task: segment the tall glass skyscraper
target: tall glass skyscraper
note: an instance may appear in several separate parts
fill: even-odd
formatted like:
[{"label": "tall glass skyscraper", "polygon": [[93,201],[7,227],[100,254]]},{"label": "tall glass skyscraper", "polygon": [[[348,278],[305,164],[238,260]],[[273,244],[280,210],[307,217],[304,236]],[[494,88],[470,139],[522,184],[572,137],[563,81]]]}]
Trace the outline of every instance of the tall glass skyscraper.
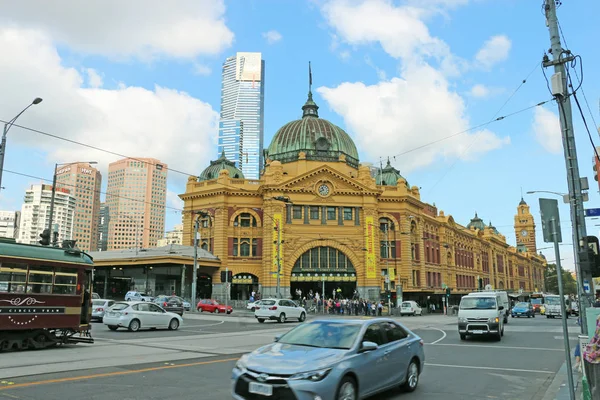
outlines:
[{"label": "tall glass skyscraper", "polygon": [[261,53],[239,52],[234,56],[227,58],[223,65],[222,78],[220,121],[219,125],[218,156],[224,151],[227,158],[234,163],[243,173],[246,179],[259,179],[261,169],[263,165],[264,105],[264,78],[265,64]]}]

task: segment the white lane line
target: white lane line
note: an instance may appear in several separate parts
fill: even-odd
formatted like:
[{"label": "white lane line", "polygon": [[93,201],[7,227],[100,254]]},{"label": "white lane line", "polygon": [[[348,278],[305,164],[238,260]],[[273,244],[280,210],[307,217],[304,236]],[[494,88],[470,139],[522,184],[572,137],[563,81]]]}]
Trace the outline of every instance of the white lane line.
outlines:
[{"label": "white lane line", "polygon": [[506,368],[495,367],[473,366],[452,365],[442,364],[434,364],[425,362],[425,367],[435,367],[452,368],[456,368],[486,370],[504,371],[511,372],[525,372],[529,373],[552,374],[556,373],[551,371],[535,370],[520,369]]},{"label": "white lane line", "polygon": [[501,350],[509,349],[522,350],[550,351],[564,352],[564,349],[548,348],[526,347],[509,346],[505,346],[499,345],[500,346],[486,345],[478,345],[462,344],[440,343],[435,344],[433,343],[430,344],[426,343],[426,345],[444,346],[463,347],[472,347],[489,348],[493,348]]},{"label": "white lane line", "polygon": [[443,336],[439,339],[431,343],[428,343],[434,345],[446,338],[447,335],[445,331],[441,329],[435,328],[430,328],[442,332]]}]

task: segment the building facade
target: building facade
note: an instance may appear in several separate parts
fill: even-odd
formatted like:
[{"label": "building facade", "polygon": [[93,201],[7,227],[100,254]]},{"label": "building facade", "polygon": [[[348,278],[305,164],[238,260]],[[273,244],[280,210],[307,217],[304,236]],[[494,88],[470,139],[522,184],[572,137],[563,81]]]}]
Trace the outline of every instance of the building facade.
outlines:
[{"label": "building facade", "polygon": [[[20,243],[33,244],[37,244],[40,239],[40,235],[48,226],[50,216],[49,213],[52,194],[52,185],[33,185],[26,191],[21,211],[21,218],[19,226],[19,236],[17,240]],[[55,193],[53,216],[53,225],[57,227],[58,237],[57,239],[59,244],[64,240],[68,240],[73,239],[74,223],[76,204],[76,200],[69,189],[60,188],[56,188]]]},{"label": "building facade", "polygon": [[110,164],[107,188],[106,201],[109,216],[108,227],[108,241],[107,250],[155,247],[158,240],[162,238],[164,233],[167,180],[167,165],[156,159],[148,158],[126,158]]},{"label": "building facade", "polygon": [[109,216],[108,207],[106,203],[100,203],[100,209],[98,219],[98,228],[97,251],[107,251],[108,247],[108,238],[109,220]]},{"label": "building facade", "polygon": [[215,291],[222,292],[219,273],[226,268],[233,272],[230,299],[242,299],[253,290],[259,290],[263,297],[277,295],[278,290],[285,297],[294,296],[297,290],[318,292],[328,297],[339,289],[344,297],[352,297],[357,289],[361,297],[374,299],[387,298],[388,289],[393,300],[411,299],[440,305],[448,287],[451,291],[451,301],[457,301],[458,296],[480,289],[489,288],[528,292],[543,290],[543,272],[546,265],[545,259],[529,247],[520,253],[490,224],[486,225],[476,215],[467,226],[460,225],[452,216],[421,200],[418,186],[411,186],[390,162],[374,174],[372,165],[360,164],[355,144],[345,131],[318,116],[318,108],[309,92],[302,118],[284,125],[275,135],[265,155],[266,163],[260,181],[233,177],[242,175],[234,163],[223,158],[211,163],[199,177],[190,177],[184,195],[183,245],[193,245],[194,220],[200,218],[200,245],[221,259],[220,271],[200,273],[199,282],[212,281]]},{"label": "building facade", "polygon": [[167,231],[164,238],[158,240],[157,247],[161,247],[166,246],[170,244],[182,245],[183,233],[183,224],[178,224],[174,226],[173,231]]},{"label": "building facade", "polygon": [[0,237],[10,238],[17,239],[19,236],[19,227],[21,211],[0,211]]},{"label": "building facade", "polygon": [[238,52],[235,56],[227,58],[223,65],[222,74],[221,103],[218,144],[218,154],[224,152],[227,158],[235,163],[236,167],[240,169],[248,179],[258,179],[263,163],[264,114],[265,64],[260,53]]},{"label": "building facade", "polygon": [[61,188],[68,189],[76,201],[74,221],[73,239],[77,241],[77,247],[82,250],[87,251],[96,250],[98,231],[98,221],[100,209],[100,194],[102,181],[100,171],[88,163],[74,163],[62,166],[56,172],[57,188]]}]

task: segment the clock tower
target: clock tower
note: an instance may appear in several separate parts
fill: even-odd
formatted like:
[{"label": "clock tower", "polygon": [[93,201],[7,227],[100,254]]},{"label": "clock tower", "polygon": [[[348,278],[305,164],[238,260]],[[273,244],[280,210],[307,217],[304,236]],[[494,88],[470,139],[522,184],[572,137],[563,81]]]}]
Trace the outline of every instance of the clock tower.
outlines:
[{"label": "clock tower", "polygon": [[517,209],[517,215],[514,216],[515,224],[514,223],[517,246],[520,251],[526,251],[536,254],[536,247],[535,224],[533,216],[530,212],[530,208],[522,197]]}]

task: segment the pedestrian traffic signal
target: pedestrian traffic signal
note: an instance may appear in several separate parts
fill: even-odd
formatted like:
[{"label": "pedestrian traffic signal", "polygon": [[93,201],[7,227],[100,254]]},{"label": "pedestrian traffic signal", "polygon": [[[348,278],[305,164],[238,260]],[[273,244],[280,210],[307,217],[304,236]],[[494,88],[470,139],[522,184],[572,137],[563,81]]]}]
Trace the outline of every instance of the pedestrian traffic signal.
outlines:
[{"label": "pedestrian traffic signal", "polygon": [[45,246],[49,246],[50,244],[50,239],[51,235],[50,234],[50,230],[46,228],[43,231],[40,235],[40,236],[42,239],[38,241],[41,245]]},{"label": "pedestrian traffic signal", "polygon": [[[588,244],[587,259],[591,274],[593,278],[600,277],[600,248],[599,239],[594,236],[588,236],[586,237]],[[580,260],[584,259],[580,253]]]},{"label": "pedestrian traffic signal", "polygon": [[449,297],[451,292],[451,290],[448,286],[446,289],[446,296]]},{"label": "pedestrian traffic signal", "polygon": [[232,281],[233,274],[232,271],[221,271],[220,277],[222,282],[224,283],[227,282],[231,283]]}]

